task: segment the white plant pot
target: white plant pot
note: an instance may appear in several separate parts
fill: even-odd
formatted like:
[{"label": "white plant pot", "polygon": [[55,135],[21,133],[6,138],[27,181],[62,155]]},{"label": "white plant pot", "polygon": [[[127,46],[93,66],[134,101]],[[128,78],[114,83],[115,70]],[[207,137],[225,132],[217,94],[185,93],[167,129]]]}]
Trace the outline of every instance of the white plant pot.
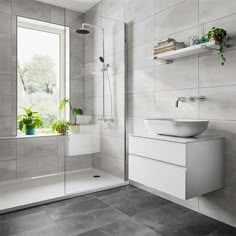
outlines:
[{"label": "white plant pot", "polygon": [[84,115],[78,115],[77,118],[77,124],[83,125],[87,125],[91,124],[93,117],[92,116]]},{"label": "white plant pot", "polygon": [[71,125],[70,128],[70,130],[72,134],[76,134],[80,133],[80,125]]}]

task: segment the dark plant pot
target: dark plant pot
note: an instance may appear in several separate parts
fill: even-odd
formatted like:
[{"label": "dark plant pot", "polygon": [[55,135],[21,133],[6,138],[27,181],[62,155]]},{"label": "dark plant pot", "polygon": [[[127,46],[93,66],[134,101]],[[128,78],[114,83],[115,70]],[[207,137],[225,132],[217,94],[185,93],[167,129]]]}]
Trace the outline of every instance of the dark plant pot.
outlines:
[{"label": "dark plant pot", "polygon": [[35,135],[35,128],[26,128],[25,133],[27,135]]},{"label": "dark plant pot", "polygon": [[66,130],[61,128],[62,129],[58,129],[57,131],[59,134],[66,135],[67,133],[67,131]]}]

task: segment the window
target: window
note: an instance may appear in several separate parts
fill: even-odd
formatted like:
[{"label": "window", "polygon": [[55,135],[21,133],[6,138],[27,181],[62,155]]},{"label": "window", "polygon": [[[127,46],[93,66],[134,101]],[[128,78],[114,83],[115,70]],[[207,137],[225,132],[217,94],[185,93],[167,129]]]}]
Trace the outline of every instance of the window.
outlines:
[{"label": "window", "polygon": [[22,108],[33,106],[33,110],[39,112],[43,119],[43,124],[41,128],[49,128],[52,121],[56,119],[66,118],[65,111],[59,112],[58,105],[61,99],[67,95],[68,85],[65,72],[66,70],[65,66],[66,56],[66,44],[65,44],[68,29],[66,27],[18,17],[18,29],[17,36],[18,60],[17,87],[18,93],[17,97],[18,101],[18,114],[22,114],[23,110]]}]

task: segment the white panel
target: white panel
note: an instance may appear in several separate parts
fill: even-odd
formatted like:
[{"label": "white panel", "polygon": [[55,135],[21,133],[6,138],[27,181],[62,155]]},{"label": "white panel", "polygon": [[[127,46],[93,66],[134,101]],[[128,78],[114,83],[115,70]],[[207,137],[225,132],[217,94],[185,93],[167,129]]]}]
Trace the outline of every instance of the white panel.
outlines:
[{"label": "white panel", "polygon": [[158,160],[175,164],[183,166],[186,166],[186,164],[185,145],[183,144],[151,139],[138,137],[134,137],[130,136],[129,143],[129,153]]},{"label": "white panel", "polygon": [[185,193],[186,169],[186,168],[173,165],[137,156],[129,155],[129,179],[145,185],[152,188],[157,189],[161,191],[174,196],[186,200]]}]

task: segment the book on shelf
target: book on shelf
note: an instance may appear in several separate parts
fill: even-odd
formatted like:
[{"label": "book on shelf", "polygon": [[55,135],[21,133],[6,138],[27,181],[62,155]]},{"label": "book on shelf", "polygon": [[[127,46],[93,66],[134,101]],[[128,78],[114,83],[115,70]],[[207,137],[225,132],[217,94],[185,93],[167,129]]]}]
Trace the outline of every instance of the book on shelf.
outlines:
[{"label": "book on shelf", "polygon": [[167,38],[165,39],[159,40],[157,43],[158,46],[161,45],[172,42],[176,41],[175,40],[171,38]]}]

